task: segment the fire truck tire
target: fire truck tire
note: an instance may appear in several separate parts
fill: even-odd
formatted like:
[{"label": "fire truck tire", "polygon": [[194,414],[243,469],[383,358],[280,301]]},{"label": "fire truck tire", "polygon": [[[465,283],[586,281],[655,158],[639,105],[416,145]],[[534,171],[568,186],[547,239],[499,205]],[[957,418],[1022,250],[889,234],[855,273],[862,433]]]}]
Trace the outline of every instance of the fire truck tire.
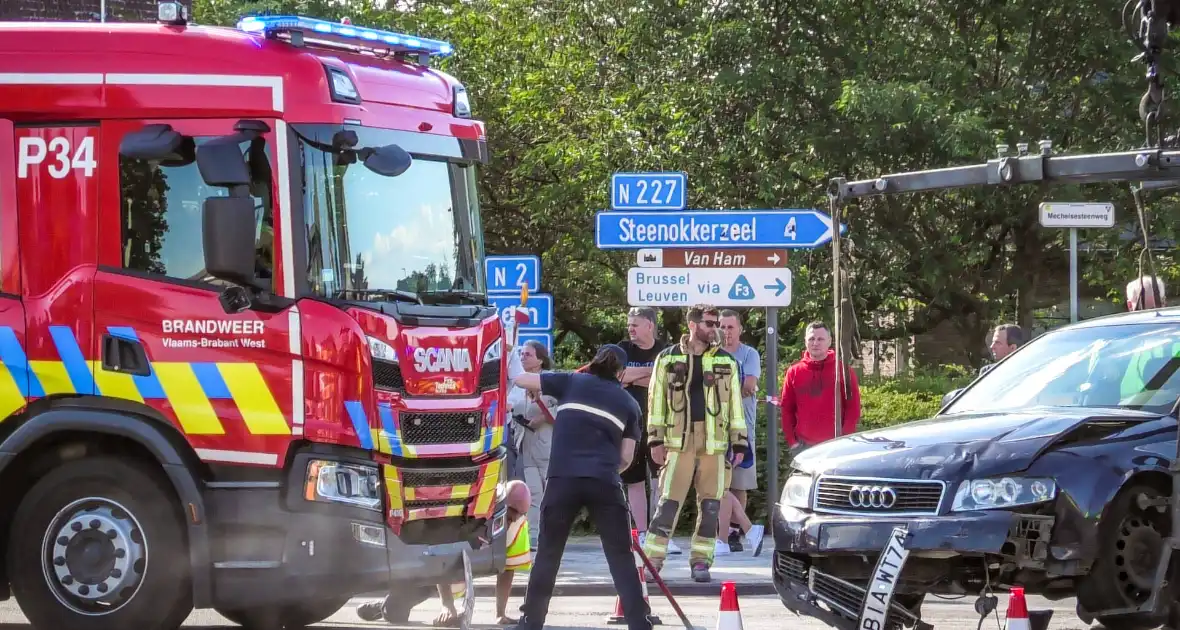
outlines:
[{"label": "fire truck tire", "polygon": [[7,547],[7,567],[13,595],[32,626],[40,630],[122,630],[132,628],[177,629],[192,611],[191,568],[180,510],[164,474],[127,458],[93,456],[60,464],[32,486],[16,510]]},{"label": "fire truck tire", "polygon": [[216,609],[217,612],[232,622],[251,630],[300,630],[330,617],[346,605],[349,600],[348,596],[334,599],[309,602],[280,607],[228,610]]}]

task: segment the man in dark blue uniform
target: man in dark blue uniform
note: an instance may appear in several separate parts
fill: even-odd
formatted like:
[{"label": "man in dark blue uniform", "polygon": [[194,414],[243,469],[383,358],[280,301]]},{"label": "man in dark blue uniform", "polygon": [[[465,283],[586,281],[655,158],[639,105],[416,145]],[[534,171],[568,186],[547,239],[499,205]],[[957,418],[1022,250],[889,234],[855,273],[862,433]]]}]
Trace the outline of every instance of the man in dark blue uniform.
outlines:
[{"label": "man in dark blue uniform", "polygon": [[650,613],[634,563],[628,506],[624,495],[620,473],[629,466],[641,434],[639,405],[619,383],[627,363],[627,353],[615,344],[602,346],[584,373],[562,373],[522,374],[513,379],[516,385],[557,399],[548,481],[541,507],[540,535],[518,630],[543,630],[563,552],[573,524],[583,507],[587,508],[601,541],[629,630],[651,630]]}]

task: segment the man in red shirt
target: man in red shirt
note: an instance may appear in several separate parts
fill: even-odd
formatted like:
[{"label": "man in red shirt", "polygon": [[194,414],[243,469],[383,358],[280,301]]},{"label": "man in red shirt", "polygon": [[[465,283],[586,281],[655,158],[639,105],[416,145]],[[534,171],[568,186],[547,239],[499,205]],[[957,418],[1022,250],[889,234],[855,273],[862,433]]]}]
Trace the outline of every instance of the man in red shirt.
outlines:
[{"label": "man in red shirt", "polygon": [[[817,321],[807,325],[805,341],[806,347],[800,360],[786,369],[780,399],[781,419],[784,438],[792,453],[835,437],[836,361],[830,331],[823,322]],[[842,395],[842,435],[855,433],[861,413],[860,393],[856,373],[841,362],[840,387]]]}]

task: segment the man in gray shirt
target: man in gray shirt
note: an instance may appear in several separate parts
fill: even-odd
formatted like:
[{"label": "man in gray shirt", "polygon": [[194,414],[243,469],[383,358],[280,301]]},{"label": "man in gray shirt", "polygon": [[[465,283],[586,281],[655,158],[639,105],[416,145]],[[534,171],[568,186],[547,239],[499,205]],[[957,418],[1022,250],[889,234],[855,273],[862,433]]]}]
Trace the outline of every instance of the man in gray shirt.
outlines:
[{"label": "man in gray shirt", "polygon": [[[756,349],[741,342],[742,327],[740,315],[735,310],[726,309],[721,311],[720,325],[724,349],[735,357],[740,369],[744,412],[751,454],[732,470],[730,489],[744,512],[747,502],[747,491],[758,488],[755,444],[757,429],[757,407],[756,396],[761,369],[760,355]],[[735,528],[731,528],[728,541],[730,550],[735,552],[743,550],[741,535]],[[763,525],[753,525],[746,538],[756,544],[761,541]]]}]

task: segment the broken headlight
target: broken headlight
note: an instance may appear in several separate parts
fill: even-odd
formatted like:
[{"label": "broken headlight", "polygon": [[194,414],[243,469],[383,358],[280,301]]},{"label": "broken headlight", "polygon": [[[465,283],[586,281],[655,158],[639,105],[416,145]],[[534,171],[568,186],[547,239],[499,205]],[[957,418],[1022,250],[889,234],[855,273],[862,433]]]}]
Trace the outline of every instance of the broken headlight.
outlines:
[{"label": "broken headlight", "polygon": [[1055,498],[1057,490],[1054,480],[1046,478],[1005,477],[997,479],[983,479],[963,481],[960,485],[953,500],[952,511],[970,511],[990,509],[999,509],[1045,502]]},{"label": "broken headlight", "polygon": [[784,486],[780,499],[780,505],[803,509],[810,508],[812,486],[813,480],[812,476],[804,473],[795,473],[788,478]]}]

